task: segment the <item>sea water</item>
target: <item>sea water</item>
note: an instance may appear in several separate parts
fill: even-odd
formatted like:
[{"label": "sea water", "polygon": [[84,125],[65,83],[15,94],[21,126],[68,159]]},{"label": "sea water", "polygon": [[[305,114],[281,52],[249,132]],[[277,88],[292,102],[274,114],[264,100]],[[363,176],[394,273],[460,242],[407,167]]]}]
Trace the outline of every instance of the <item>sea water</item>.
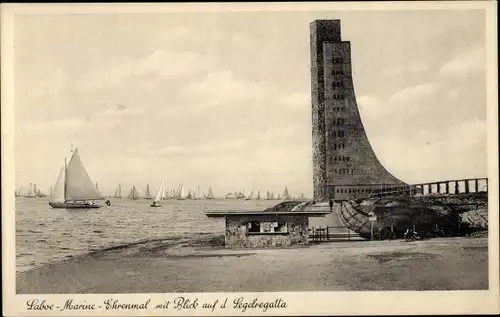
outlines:
[{"label": "sea water", "polygon": [[109,208],[105,205],[98,209],[53,209],[48,204],[50,198],[31,198],[17,197],[16,202],[16,268],[17,274],[42,265],[89,252],[120,245],[124,245],[140,241],[197,233],[224,233],[224,218],[210,218],[205,215],[205,211],[241,211],[261,210],[276,205],[280,201],[264,200],[226,200],[222,199],[208,200],[167,200],[163,202],[163,206],[158,208],[150,208],[151,200],[110,199],[112,204]]}]

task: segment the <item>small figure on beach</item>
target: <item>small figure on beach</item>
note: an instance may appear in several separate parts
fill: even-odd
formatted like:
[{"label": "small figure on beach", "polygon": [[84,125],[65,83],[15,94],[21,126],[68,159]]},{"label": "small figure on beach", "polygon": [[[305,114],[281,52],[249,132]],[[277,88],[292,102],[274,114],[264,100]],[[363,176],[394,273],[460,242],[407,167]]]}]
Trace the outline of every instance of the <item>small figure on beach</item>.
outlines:
[{"label": "small figure on beach", "polygon": [[333,210],[333,203],[334,205],[332,198],[331,200],[330,198],[329,203],[330,210]]}]

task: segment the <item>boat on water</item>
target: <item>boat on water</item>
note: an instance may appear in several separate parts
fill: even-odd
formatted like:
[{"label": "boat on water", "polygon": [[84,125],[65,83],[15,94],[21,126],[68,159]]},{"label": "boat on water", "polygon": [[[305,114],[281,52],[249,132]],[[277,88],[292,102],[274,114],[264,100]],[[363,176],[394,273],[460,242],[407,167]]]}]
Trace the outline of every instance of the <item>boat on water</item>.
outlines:
[{"label": "boat on water", "polygon": [[177,196],[177,200],[185,200],[188,198],[185,195],[184,188],[183,184],[180,184],[179,191]]},{"label": "boat on water", "polygon": [[243,200],[249,200],[253,199],[254,192],[253,188],[252,190],[248,197],[247,197]]},{"label": "boat on water", "polygon": [[256,200],[260,200],[261,199],[260,192],[259,190],[257,193],[257,195]]},{"label": "boat on water", "polygon": [[209,189],[208,193],[205,197],[205,199],[213,199],[215,198],[211,188],[210,186]]},{"label": "boat on water", "polygon": [[45,193],[41,192],[41,191],[38,187],[36,194],[37,197],[46,197],[47,195]]},{"label": "boat on water", "polygon": [[142,198],[148,200],[153,200],[154,197],[151,195],[150,190],[149,184],[147,184],[144,197]]},{"label": "boat on water", "polygon": [[285,187],[284,191],[281,198],[283,199],[281,200],[292,200],[292,199],[289,194],[287,187]]},{"label": "boat on water", "polygon": [[26,198],[35,198],[37,197],[33,189],[33,184],[31,183],[30,182],[28,192],[23,196]]},{"label": "boat on water", "polygon": [[21,196],[22,190],[22,188],[20,188],[19,191],[15,191],[15,197],[17,197]]},{"label": "boat on water", "polygon": [[90,209],[103,207],[100,205],[95,203],[96,200],[102,200],[104,199],[96,189],[92,181],[87,173],[81,160],[77,149],[75,149],[69,163],[66,166],[66,159],[60,171],[55,185],[52,200],[48,202],[52,208],[67,209]]},{"label": "boat on water", "polygon": [[136,185],[134,185],[131,190],[131,191],[128,196],[129,199],[136,200],[140,199],[140,196],[135,186]]},{"label": "boat on water", "polygon": [[162,205],[163,200],[165,197],[164,182],[163,178],[159,189],[157,193],[155,199],[154,197],[153,203],[149,206],[154,207],[161,207]]},{"label": "boat on water", "polygon": [[122,198],[121,187],[121,186],[119,183],[117,190],[116,188],[115,193],[113,197],[116,198]]}]

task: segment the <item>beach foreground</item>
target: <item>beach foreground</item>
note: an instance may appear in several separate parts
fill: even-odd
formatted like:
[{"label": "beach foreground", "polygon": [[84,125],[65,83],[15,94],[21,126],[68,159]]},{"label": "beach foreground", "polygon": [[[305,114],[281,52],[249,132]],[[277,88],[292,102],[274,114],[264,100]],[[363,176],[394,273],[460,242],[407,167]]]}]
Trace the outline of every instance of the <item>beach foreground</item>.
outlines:
[{"label": "beach foreground", "polygon": [[44,266],[18,275],[16,279],[17,293],[31,294],[98,293],[160,293],[183,292],[252,292],[275,291],[351,291],[374,290],[476,290],[488,288],[488,255],[487,238],[445,238],[414,242],[394,241],[356,241],[332,242],[287,249],[227,249],[221,246],[224,237],[218,235],[201,235],[196,238],[184,237],[151,241],[100,251]]}]

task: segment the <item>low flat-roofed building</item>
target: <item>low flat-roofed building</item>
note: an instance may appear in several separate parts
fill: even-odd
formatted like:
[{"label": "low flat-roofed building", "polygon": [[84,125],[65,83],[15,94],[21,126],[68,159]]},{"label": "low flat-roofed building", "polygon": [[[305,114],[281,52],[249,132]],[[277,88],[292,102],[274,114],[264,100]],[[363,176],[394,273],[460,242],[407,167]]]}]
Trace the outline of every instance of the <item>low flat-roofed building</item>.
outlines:
[{"label": "low flat-roofed building", "polygon": [[219,211],[205,212],[208,217],[225,217],[225,246],[231,248],[260,248],[289,247],[295,245],[308,244],[309,228],[309,217],[323,217],[331,212],[322,208],[317,208],[310,202],[285,202],[261,211]]}]

